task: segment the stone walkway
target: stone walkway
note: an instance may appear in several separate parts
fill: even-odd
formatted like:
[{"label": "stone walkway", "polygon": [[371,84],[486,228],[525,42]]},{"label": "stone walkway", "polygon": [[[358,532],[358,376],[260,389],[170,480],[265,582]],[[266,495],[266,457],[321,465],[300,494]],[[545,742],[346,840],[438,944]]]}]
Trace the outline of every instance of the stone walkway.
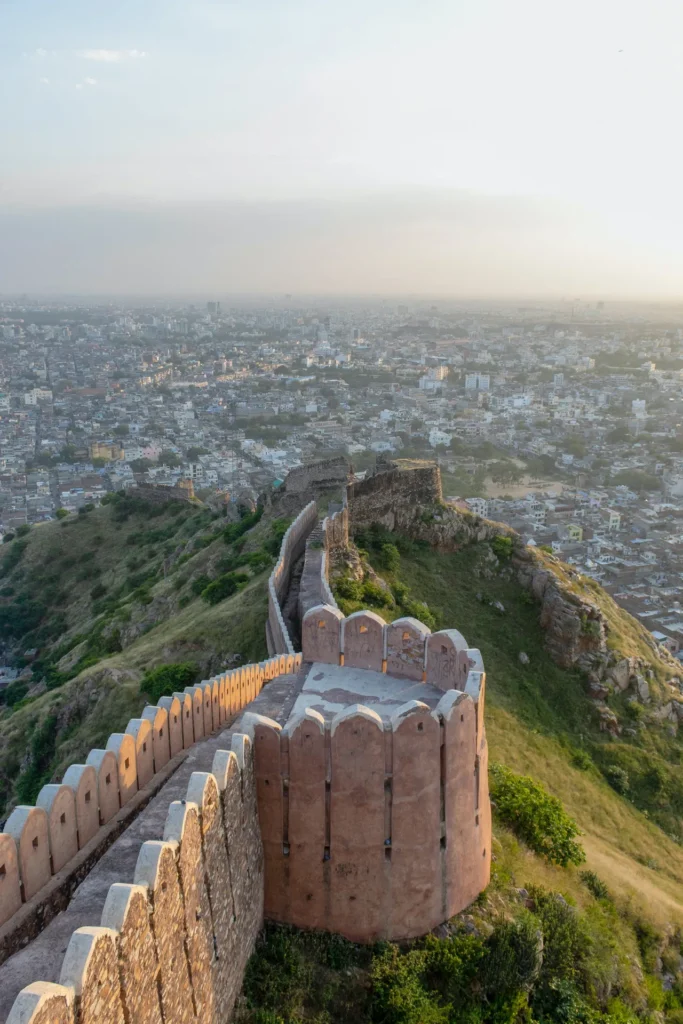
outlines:
[{"label": "stone walkway", "polygon": [[307,671],[307,667],[297,676],[282,676],[268,683],[252,703],[245,708],[225,730],[192,747],[181,766],[129,827],[104,854],[75,892],[67,909],[56,917],[27,947],[16,953],[0,966],[0,1020],[5,1021],[17,994],[24,987],[36,980],[58,982],[64,954],[73,931],[82,926],[99,926],[103,907],[110,885],[115,882],[132,882],[140,846],[147,840],[162,839],[168,808],[172,801],[184,799],[189,779],[193,771],[210,771],[216,750],[230,749],[233,731],[239,731],[239,721],[245,711],[257,712],[284,724],[289,716]]}]

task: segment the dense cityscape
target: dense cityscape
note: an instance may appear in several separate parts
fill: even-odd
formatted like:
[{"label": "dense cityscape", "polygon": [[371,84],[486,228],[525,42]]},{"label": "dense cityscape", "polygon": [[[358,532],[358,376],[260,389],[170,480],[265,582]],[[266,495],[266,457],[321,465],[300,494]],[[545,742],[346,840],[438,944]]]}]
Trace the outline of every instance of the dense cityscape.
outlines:
[{"label": "dense cityscape", "polygon": [[148,484],[182,487],[221,503],[256,497],[299,464],[337,454],[346,454],[361,477],[379,457],[437,459],[447,500],[516,528],[529,544],[546,545],[579,571],[597,579],[674,654],[683,642],[683,329],[675,312],[579,301],[521,307],[510,305],[382,301],[303,306],[287,296],[281,303],[232,306],[216,301],[172,307],[77,306],[5,301],[0,306],[2,346],[0,410],[0,521],[4,540],[90,504],[97,505],[108,492]]}]

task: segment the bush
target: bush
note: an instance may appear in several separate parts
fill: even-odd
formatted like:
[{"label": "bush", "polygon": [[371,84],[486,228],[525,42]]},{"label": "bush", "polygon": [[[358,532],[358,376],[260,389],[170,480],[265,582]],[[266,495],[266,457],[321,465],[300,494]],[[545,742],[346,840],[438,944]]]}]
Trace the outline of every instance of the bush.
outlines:
[{"label": "bush", "polygon": [[428,953],[423,950],[413,949],[403,954],[396,945],[390,944],[373,961],[371,975],[373,994],[373,1019],[384,1024],[447,1024],[451,1018],[449,1006],[440,1005],[435,996],[425,988],[423,981],[427,966]]},{"label": "bush", "polygon": [[380,554],[380,564],[382,568],[391,573],[397,573],[400,567],[400,554],[397,547],[393,544],[389,543],[385,543],[381,545]]},{"label": "bush", "polygon": [[622,767],[612,765],[605,768],[604,773],[606,779],[609,784],[615,791],[621,795],[625,795],[630,790],[630,782],[628,774]]},{"label": "bush", "polygon": [[199,596],[212,582],[211,578],[205,574],[202,574],[194,579],[191,584],[191,590],[194,595]]},{"label": "bush", "polygon": [[17,528],[16,533],[16,537],[23,537],[29,534],[31,530],[30,525],[26,524],[22,524]]},{"label": "bush", "polygon": [[180,691],[194,682],[198,674],[196,666],[188,662],[182,662],[163,665],[145,672],[139,691],[148,698],[151,703],[156,704],[160,697]]},{"label": "bush", "polygon": [[90,593],[90,597],[94,600],[101,598],[107,593],[107,588],[102,583],[98,583],[91,589]]},{"label": "bush", "polygon": [[511,558],[513,546],[511,537],[506,536],[495,536],[491,543],[491,547],[496,556],[502,561],[508,560]]},{"label": "bush", "polygon": [[233,594],[247,583],[249,578],[246,574],[236,573],[227,573],[208,585],[201,593],[202,599],[213,606]]},{"label": "bush", "polygon": [[606,884],[592,871],[587,870],[581,872],[580,877],[593,896],[597,899],[601,899],[610,900],[611,898],[609,890]]},{"label": "bush", "polygon": [[363,597],[363,586],[360,582],[347,577],[343,577],[335,582],[335,590],[337,595],[345,599],[350,600],[361,601]]},{"label": "bush", "polygon": [[[56,518],[60,520],[66,518],[69,514],[68,510],[60,507],[56,510],[55,514]],[[103,504],[105,503],[103,498]]]},{"label": "bush", "polygon": [[572,756],[572,765],[582,771],[589,771],[594,767],[593,760],[587,752],[581,749],[577,749]]},{"label": "bush", "polygon": [[3,535],[3,544],[8,543],[14,540],[15,536],[15,534],[11,532],[8,532]]},{"label": "bush", "polygon": [[381,606],[391,604],[393,600],[390,591],[386,590],[376,583],[367,579],[362,585],[362,599],[370,605]]},{"label": "bush", "polygon": [[581,834],[576,822],[565,812],[559,800],[551,795],[530,777],[517,775],[502,765],[492,763],[490,770],[491,800],[495,803],[497,817],[534,851],[552,863],[565,867],[571,863],[580,865],[585,859],[585,853],[576,838]]}]

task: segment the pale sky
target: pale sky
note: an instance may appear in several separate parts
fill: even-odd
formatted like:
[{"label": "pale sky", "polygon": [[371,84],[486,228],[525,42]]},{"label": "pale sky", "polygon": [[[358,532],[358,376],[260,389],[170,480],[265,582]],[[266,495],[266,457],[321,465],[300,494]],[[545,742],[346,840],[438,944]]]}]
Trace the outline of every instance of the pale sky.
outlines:
[{"label": "pale sky", "polygon": [[444,294],[604,294],[680,296],[683,289],[683,211],[681,117],[683,94],[683,4],[678,0],[348,0],[242,0],[226,3],[180,0],[0,0],[0,294],[18,290],[95,292],[140,291],[330,291]]}]

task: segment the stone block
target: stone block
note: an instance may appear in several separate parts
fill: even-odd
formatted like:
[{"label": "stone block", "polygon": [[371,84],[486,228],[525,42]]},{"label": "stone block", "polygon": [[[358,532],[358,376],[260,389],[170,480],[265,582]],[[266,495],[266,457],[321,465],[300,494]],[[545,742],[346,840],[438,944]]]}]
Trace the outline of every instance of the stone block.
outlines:
[{"label": "stone block", "polygon": [[7,833],[0,833],[0,927],[6,923],[22,905],[21,888],[17,847],[14,837]]},{"label": "stone block", "polygon": [[457,630],[449,629],[432,633],[426,640],[426,681],[444,691],[451,689],[464,690],[469,664],[466,653],[468,646],[463,636]]},{"label": "stone block", "polygon": [[199,1021],[209,1024],[218,1024],[219,1018],[216,996],[217,964],[214,952],[213,931],[208,894],[206,889],[201,830],[197,805],[186,801],[173,801],[169,807],[163,839],[177,845],[177,861],[184,906],[186,945],[192,985],[194,991],[196,1012]]},{"label": "stone block", "polygon": [[177,844],[168,842],[148,841],[142,845],[135,869],[135,884],[147,885],[152,907],[152,919],[158,959],[162,1009],[165,1024],[196,1024],[193,1002],[191,980],[186,951],[185,915],[176,859]]},{"label": "stone block", "polygon": [[412,617],[402,617],[387,625],[385,631],[386,653],[386,671],[388,675],[422,681],[424,677],[425,667],[425,644],[432,631],[420,621]]},{"label": "stone block", "polygon": [[118,969],[117,933],[108,928],[96,927],[82,927],[73,932],[65,954],[60,976],[60,984],[73,989],[76,997],[79,1024],[125,1024]]},{"label": "stone block", "polygon": [[46,811],[48,818],[48,832],[53,875],[57,873],[78,853],[78,838],[75,795],[70,785],[60,784],[49,784],[42,787],[36,801],[36,806],[41,807]]},{"label": "stone block", "polygon": [[204,736],[210,736],[213,731],[213,695],[211,682],[207,681],[203,681],[200,685],[202,690],[203,708]]},{"label": "stone block", "polygon": [[336,932],[355,942],[370,942],[383,936],[386,929],[385,838],[385,744],[382,720],[375,711],[358,704],[349,707],[335,716],[331,723],[330,854],[329,930]]},{"label": "stone block", "polygon": [[63,986],[46,982],[34,982],[23,989],[16,998],[5,1024],[74,1024],[74,995],[72,990]]},{"label": "stone block", "polygon": [[192,719],[193,723],[194,743],[205,737],[204,719],[204,695],[202,687],[199,685],[189,687],[185,687],[185,691],[190,697],[192,701]]},{"label": "stone block", "polygon": [[116,754],[110,750],[95,749],[90,752],[86,760],[87,765],[93,766],[97,773],[99,815],[100,825],[106,824],[120,809],[120,797],[118,775],[118,760]]},{"label": "stone block", "polygon": [[380,672],[383,670],[384,655],[384,630],[387,623],[375,612],[363,610],[352,614],[344,619],[342,629],[342,646],[345,666]]},{"label": "stone block", "polygon": [[51,868],[48,829],[48,817],[46,811],[41,807],[18,806],[12,812],[5,825],[5,833],[12,836],[17,848],[18,862],[24,900],[28,902],[51,878]]},{"label": "stone block", "polygon": [[227,1020],[239,990],[240,978],[236,976],[235,963],[239,939],[234,924],[234,905],[227,848],[225,838],[220,794],[217,780],[212,773],[194,772],[189,779],[186,800],[199,808],[199,813],[208,897],[211,911],[217,961],[214,975],[216,1006],[219,1021]]},{"label": "stone block", "polygon": [[146,718],[130,719],[125,732],[134,739],[135,751],[138,790],[144,788],[151,780],[154,774],[154,760],[152,730],[152,724]]},{"label": "stone block", "polygon": [[[154,773],[158,772],[167,764],[171,757],[170,741],[169,713],[166,707],[159,705],[155,706],[149,705],[143,709],[141,717],[150,723],[152,737],[153,767]],[[179,719],[179,703],[174,712],[175,716],[176,743],[180,742],[180,749],[182,749],[182,725]],[[173,698],[170,698],[171,704],[173,704]],[[138,775],[140,770],[138,761]]]},{"label": "stone block", "polygon": [[178,699],[181,709],[182,733],[183,746],[182,749],[188,749],[194,744],[194,705],[192,695],[184,692],[175,692],[172,696]]},{"label": "stone block", "polygon": [[63,783],[71,788],[75,798],[78,845],[79,849],[85,846],[95,835],[99,831],[100,824],[98,800],[98,782],[96,769],[91,765],[71,765],[63,777]]},{"label": "stone block", "polygon": [[326,892],[328,888],[326,877],[329,861],[326,857],[326,789],[327,767],[325,722],[321,714],[308,707],[305,712],[290,718],[283,731],[288,743],[289,761],[289,813],[288,820],[289,922],[298,927],[316,930],[326,927]]},{"label": "stone block", "polygon": [[440,784],[441,730],[439,721],[423,702],[411,701],[398,709],[390,719],[393,743],[390,840],[390,868],[391,880],[389,933],[392,938],[410,938],[425,934],[443,921],[441,862],[441,789]]},{"label": "stone block", "polygon": [[339,610],[328,605],[320,605],[309,609],[304,616],[302,623],[302,658],[307,662],[318,662],[337,665],[340,663],[340,656],[342,640],[342,624],[344,620],[344,616]]},{"label": "stone block", "polygon": [[274,721],[263,716],[248,713],[243,716],[242,727],[252,738],[254,753],[254,765],[259,821],[265,861],[265,878],[264,911],[267,918],[275,920],[286,920],[287,885],[285,879],[285,859],[283,847],[284,801],[283,779],[281,771],[280,726]]},{"label": "stone block", "polygon": [[127,733],[115,733],[110,736],[107,742],[107,749],[113,752],[117,759],[119,790],[120,803],[122,807],[133,797],[138,790],[135,742],[134,737]]},{"label": "stone block", "polygon": [[163,1024],[158,985],[159,968],[151,922],[151,912],[146,885],[116,883],[110,886],[102,913],[101,925],[118,933],[118,952],[122,999],[127,1023],[142,1022],[146,1024]]}]

